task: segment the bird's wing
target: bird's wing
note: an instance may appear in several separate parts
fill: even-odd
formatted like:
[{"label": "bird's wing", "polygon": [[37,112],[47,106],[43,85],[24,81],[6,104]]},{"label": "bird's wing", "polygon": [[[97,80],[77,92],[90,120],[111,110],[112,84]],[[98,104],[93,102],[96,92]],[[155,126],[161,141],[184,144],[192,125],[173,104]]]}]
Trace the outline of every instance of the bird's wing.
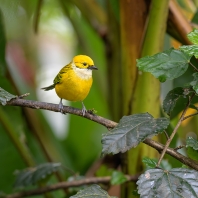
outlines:
[{"label": "bird's wing", "polygon": [[62,68],[59,72],[55,78],[53,82],[55,84],[53,85],[60,83],[61,83],[63,74],[68,72],[69,69],[72,69],[70,64],[72,63],[69,64],[67,65]]}]

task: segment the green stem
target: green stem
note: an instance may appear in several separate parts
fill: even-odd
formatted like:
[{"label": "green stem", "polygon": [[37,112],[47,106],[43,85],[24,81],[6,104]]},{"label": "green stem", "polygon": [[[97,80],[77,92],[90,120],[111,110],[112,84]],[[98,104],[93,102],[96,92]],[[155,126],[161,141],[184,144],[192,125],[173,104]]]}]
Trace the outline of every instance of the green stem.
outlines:
[{"label": "green stem", "polygon": [[34,161],[28,149],[24,144],[24,143],[20,141],[16,131],[14,127],[4,111],[0,107],[0,122],[3,126],[5,130],[10,137],[20,154],[23,159],[27,165],[31,167],[35,165]]}]

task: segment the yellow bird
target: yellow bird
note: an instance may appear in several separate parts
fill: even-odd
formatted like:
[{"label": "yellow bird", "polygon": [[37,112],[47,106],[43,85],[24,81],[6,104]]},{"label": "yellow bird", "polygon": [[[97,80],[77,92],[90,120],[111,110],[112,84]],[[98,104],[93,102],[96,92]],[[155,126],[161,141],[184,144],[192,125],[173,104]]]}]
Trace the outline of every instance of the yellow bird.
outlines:
[{"label": "yellow bird", "polygon": [[84,55],[78,55],[73,58],[72,62],[62,68],[54,79],[53,84],[47,87],[41,88],[47,91],[55,88],[56,93],[59,97],[60,98],[59,109],[61,113],[63,111],[63,107],[62,100],[63,99],[71,101],[81,101],[82,103],[82,113],[84,117],[86,111],[87,111],[83,102],[83,101],[87,96],[89,92],[92,85],[93,80],[92,77],[92,70],[96,70],[98,69],[94,64],[93,60],[88,56]]}]

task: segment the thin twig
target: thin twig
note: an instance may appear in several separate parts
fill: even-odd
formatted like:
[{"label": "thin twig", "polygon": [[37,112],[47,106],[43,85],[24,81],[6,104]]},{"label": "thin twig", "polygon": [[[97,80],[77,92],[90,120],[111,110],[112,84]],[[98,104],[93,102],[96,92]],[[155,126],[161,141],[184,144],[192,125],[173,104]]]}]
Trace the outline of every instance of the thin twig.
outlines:
[{"label": "thin twig", "polygon": [[195,95],[195,93],[193,93],[191,97],[190,97],[188,102],[178,122],[172,133],[170,137],[167,141],[163,150],[158,161],[157,166],[158,167],[159,167],[162,160],[166,152],[166,151],[170,144],[178,129],[181,123],[182,122],[188,108],[192,99]]},{"label": "thin twig", "polygon": [[196,68],[190,61],[189,63],[198,73],[198,68]]},{"label": "thin twig", "polygon": [[168,141],[169,137],[169,136],[166,131],[164,131],[164,132],[165,135]]},{"label": "thin twig", "polygon": [[176,151],[185,147],[185,145],[181,145],[175,148],[173,149]]},{"label": "thin twig", "polygon": [[[198,171],[198,163],[195,161],[183,155],[171,148],[167,148],[166,151],[167,154],[173,157],[187,166],[194,169]],[[147,139],[142,142],[152,147],[158,151],[160,152],[164,150],[165,147],[162,144],[155,141],[151,139]]]},{"label": "thin twig", "polygon": [[[41,102],[22,99],[15,98],[17,99],[13,99],[7,103],[7,105],[16,106],[26,107],[36,109],[42,109],[57,112],[59,112],[59,108],[58,105],[54,104]],[[198,163],[197,163],[193,160],[184,156],[173,149],[168,148],[164,151],[168,154],[172,156],[184,164],[198,171]],[[110,129],[114,128],[118,123],[112,121],[102,117],[95,115],[87,113],[86,112],[84,118],[86,118],[104,126]],[[160,152],[165,149],[164,145],[161,144],[150,139],[147,139],[142,142],[152,147]],[[68,113],[70,113],[78,116],[82,116],[82,113],[80,109],[78,109],[71,107],[64,106],[63,111],[63,112]]]},{"label": "thin twig", "polygon": [[[54,191],[60,189],[65,189],[71,187],[75,187],[90,184],[94,184],[101,183],[105,184],[110,182],[111,178],[111,176],[107,176],[105,177],[93,177],[80,180],[76,181],[64,182],[57,183],[53,185],[48,186],[41,188],[33,190],[25,191],[12,194],[6,196],[5,198],[19,198],[26,197],[30,196],[43,194],[47,192]],[[125,175],[127,181],[132,181],[136,182],[138,179],[139,175],[129,176],[130,175]]]},{"label": "thin twig", "polygon": [[184,117],[182,121],[189,118],[194,116],[198,114],[198,112],[197,112],[193,114],[191,114],[189,115]]}]

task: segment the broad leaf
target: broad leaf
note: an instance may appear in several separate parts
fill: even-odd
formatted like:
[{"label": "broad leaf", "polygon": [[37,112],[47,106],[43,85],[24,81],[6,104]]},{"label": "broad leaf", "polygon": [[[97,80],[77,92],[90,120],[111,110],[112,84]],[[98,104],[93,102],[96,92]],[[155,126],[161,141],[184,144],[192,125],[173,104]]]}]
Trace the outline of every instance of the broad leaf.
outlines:
[{"label": "broad leaf", "polygon": [[11,94],[0,87],[0,104],[2,105],[6,105],[8,101],[10,101],[12,99],[18,97],[16,96]]},{"label": "broad leaf", "polygon": [[102,152],[103,156],[105,154],[111,153],[115,154],[121,152],[125,152],[131,148],[137,146],[138,144],[146,139],[158,134],[159,133],[166,129],[169,124],[169,119],[165,118],[159,118],[157,119],[153,118],[153,116],[148,113],[143,113],[141,114],[136,114],[122,117],[122,118],[116,127],[106,134],[103,134],[102,141],[103,148]]},{"label": "broad leaf", "polygon": [[60,163],[45,163],[33,168],[28,169],[18,172],[17,175],[16,180],[14,186],[15,188],[19,188],[31,185],[37,184],[38,182],[43,180],[47,178],[55,172],[57,172],[61,165]]},{"label": "broad leaf", "polygon": [[194,73],[193,75],[194,79],[193,80],[190,84],[198,95],[198,73]]},{"label": "broad leaf", "polygon": [[187,35],[188,38],[193,44],[198,45],[198,30],[196,29],[195,29]]},{"label": "broad leaf", "polygon": [[143,174],[140,176],[138,182],[137,181],[138,187],[138,193],[140,194],[141,198],[151,198],[155,197],[172,198],[189,198],[197,198],[198,196],[198,182],[197,184],[198,173],[194,170],[179,168],[175,168],[177,169],[171,169],[170,171],[159,169],[152,169],[148,170]]},{"label": "broad leaf", "polygon": [[197,59],[198,57],[198,45],[182,45],[181,47],[180,45],[180,50],[189,55],[189,56],[193,56],[194,55]]},{"label": "broad leaf", "polygon": [[180,76],[187,70],[189,61],[190,61],[190,56],[179,50],[177,50],[172,48],[168,50],[161,53],[156,54],[152,56],[147,56],[137,60],[137,66],[140,70],[145,72],[149,72],[152,74],[162,82],[164,82],[167,80],[171,80]]},{"label": "broad leaf", "polygon": [[192,137],[188,137],[186,141],[187,153],[190,158],[194,160],[198,160],[198,141]]},{"label": "broad leaf", "polygon": [[119,171],[113,171],[112,175],[111,176],[111,184],[114,185],[119,185],[127,181],[127,179],[123,173]]},{"label": "broad leaf", "polygon": [[115,197],[109,196],[107,192],[102,189],[101,188],[101,187],[97,185],[93,185],[91,186],[79,191],[76,195],[69,197],[72,198],[117,198]]},{"label": "broad leaf", "polygon": [[176,104],[178,99],[181,97],[187,98],[186,97],[188,94],[192,92],[191,88],[188,88],[178,87],[176,88],[175,88],[168,93],[163,102],[163,106],[164,112],[165,112],[170,116]]}]

